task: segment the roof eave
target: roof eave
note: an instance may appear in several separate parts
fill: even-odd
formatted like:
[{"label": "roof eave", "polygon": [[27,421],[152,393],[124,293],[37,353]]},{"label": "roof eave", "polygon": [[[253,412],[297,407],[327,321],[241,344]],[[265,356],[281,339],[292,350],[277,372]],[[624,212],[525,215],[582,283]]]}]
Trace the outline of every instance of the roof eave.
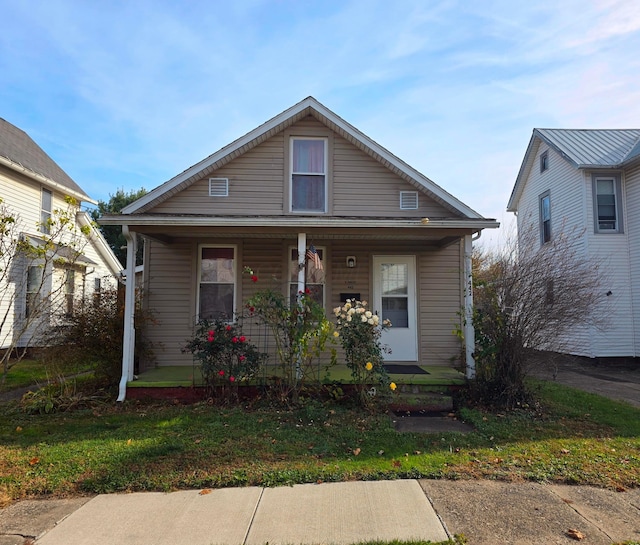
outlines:
[{"label": "roof eave", "polygon": [[200,172],[245,146],[250,144],[281,125],[293,124],[298,117],[315,112],[319,115],[324,117],[362,145],[376,154],[395,168],[420,184],[423,188],[449,207],[467,217],[471,218],[482,219],[481,215],[454,197],[421,173],[414,169],[320,103],[312,97],[307,98],[276,116],[270,120],[161,185],[133,203],[122,209],[122,214],[130,214],[143,211],[158,198],[174,190]]},{"label": "roof eave", "polygon": [[99,203],[96,200],[92,199],[86,194],[76,191],[45,176],[35,172],[14,161],[4,156],[0,156],[0,163],[11,169],[24,175],[56,191],[75,198],[76,199],[81,202],[85,202],[96,205]]}]

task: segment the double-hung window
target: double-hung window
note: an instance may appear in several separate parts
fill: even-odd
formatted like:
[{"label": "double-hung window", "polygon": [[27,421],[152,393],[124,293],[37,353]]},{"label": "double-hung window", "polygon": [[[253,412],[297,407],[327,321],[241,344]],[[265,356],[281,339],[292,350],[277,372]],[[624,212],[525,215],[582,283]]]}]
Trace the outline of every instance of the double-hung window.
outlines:
[{"label": "double-hung window", "polygon": [[291,211],[302,213],[325,213],[327,208],[327,138],[291,137],[291,184],[290,188],[291,200]]},{"label": "double-hung window", "polygon": [[622,232],[620,197],[621,189],[620,179],[617,175],[609,176],[594,176],[593,180],[594,198],[594,207],[595,231],[598,233],[613,233]]},{"label": "double-hung window", "polygon": [[34,314],[38,305],[39,300],[39,296],[42,290],[43,284],[43,275],[44,271],[41,266],[29,266],[27,270],[26,298],[25,305],[25,317],[28,318]]},{"label": "double-hung window", "polygon": [[41,233],[48,234],[50,233],[50,223],[52,216],[52,203],[53,199],[52,192],[48,190],[43,188],[41,194],[41,205],[40,224],[39,229]]},{"label": "double-hung window", "polygon": [[[305,256],[305,284],[311,298],[324,307],[325,301],[325,276],[324,259],[325,253],[324,248],[317,248],[313,247],[313,250],[308,250]],[[298,252],[296,248],[291,248],[290,253],[289,267],[290,275],[290,305],[296,306],[298,290],[298,273],[299,267]]]},{"label": "double-hung window", "polygon": [[541,244],[551,241],[551,218],[550,197],[550,193],[547,191],[541,195],[539,199],[540,213],[540,234]]},{"label": "double-hung window", "polygon": [[214,319],[233,320],[236,294],[236,247],[201,246],[199,256],[198,314],[198,319]]}]

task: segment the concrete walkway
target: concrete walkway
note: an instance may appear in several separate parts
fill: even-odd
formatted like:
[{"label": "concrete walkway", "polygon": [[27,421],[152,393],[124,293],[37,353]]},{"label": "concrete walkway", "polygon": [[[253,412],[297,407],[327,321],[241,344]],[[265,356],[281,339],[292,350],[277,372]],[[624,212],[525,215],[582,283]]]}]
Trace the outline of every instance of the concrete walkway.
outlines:
[{"label": "concrete walkway", "polygon": [[397,480],[387,481],[311,484],[272,488],[251,487],[166,493],[142,493],[101,495],[88,499],[22,501],[0,511],[0,545],[23,545],[33,538],[36,545],[241,545],[354,544],[368,540],[419,540],[440,542],[455,534],[464,534],[472,545],[518,544],[525,545],[576,543],[574,536],[585,535],[584,544],[604,545],[640,539],[640,489],[617,492],[590,487],[472,481]]}]

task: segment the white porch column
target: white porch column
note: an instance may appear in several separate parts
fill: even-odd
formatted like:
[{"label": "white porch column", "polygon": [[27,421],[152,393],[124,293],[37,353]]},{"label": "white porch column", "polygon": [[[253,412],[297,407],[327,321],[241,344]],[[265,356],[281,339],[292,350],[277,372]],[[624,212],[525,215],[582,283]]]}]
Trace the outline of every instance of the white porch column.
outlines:
[{"label": "white porch column", "polygon": [[475,362],[473,355],[475,348],[475,332],[473,324],[473,288],[472,265],[472,235],[465,235],[464,242],[464,280],[465,284],[464,289],[464,334],[466,365],[466,378],[471,379],[475,378]]},{"label": "white porch column", "polygon": [[306,233],[298,233],[298,277],[297,276],[298,284],[298,293],[304,292],[305,288],[305,276],[306,270],[305,266],[306,260]]},{"label": "white porch column", "polygon": [[126,394],[126,386],[127,382],[133,380],[134,372],[135,332],[134,316],[135,310],[135,279],[136,255],[137,237],[135,232],[131,233],[127,225],[123,225],[122,231],[127,241],[127,257],[125,293],[124,322],[123,347],[122,368],[122,374],[119,386],[119,395],[117,401],[121,402],[125,400]]}]

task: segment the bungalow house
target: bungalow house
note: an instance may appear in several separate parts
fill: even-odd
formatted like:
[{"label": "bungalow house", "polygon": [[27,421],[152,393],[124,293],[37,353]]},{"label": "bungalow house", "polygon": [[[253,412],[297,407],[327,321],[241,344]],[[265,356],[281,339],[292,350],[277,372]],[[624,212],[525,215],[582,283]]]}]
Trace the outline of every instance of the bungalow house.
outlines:
[{"label": "bungalow house", "polygon": [[[0,196],[3,216],[15,219],[4,233],[0,253],[0,350],[29,347],[37,342],[34,335],[41,330],[50,315],[52,299],[58,298],[61,305],[72,305],[74,299],[91,295],[110,286],[115,286],[121,270],[121,266],[108,245],[85,211],[80,210],[81,203],[95,203],[25,132],[5,120],[0,118]],[[46,257],[30,256],[15,252],[18,239],[34,247],[47,247]],[[57,233],[53,232],[58,211],[64,211],[71,219],[71,223]],[[34,323],[36,301],[47,301],[46,310]]]},{"label": "bungalow house", "polygon": [[[464,348],[452,332],[460,321],[460,311],[471,309],[470,276],[472,238],[486,228],[498,228],[496,220],[486,219],[315,100],[310,96],[153,190],[115,215],[101,218],[104,223],[121,225],[128,241],[128,269],[132,269],[137,233],[145,238],[145,303],[156,319],[144,333],[155,346],[155,366],[193,365],[191,356],[180,352],[199,318],[235,312],[258,289],[242,271],[249,267],[262,279],[268,279],[286,294],[308,288],[329,312],[349,297],[368,301],[371,308],[394,323],[381,340],[391,349],[386,359],[389,363],[419,362],[437,366],[460,365]],[[120,399],[124,399],[127,382],[133,379],[133,284],[127,281],[125,343]],[[468,373],[472,373],[473,332],[470,325],[466,329]]]},{"label": "bungalow house", "polygon": [[602,316],[605,328],[584,327],[576,330],[567,338],[560,339],[557,346],[545,347],[553,350],[592,358],[640,356],[640,214],[634,209],[640,206],[640,130],[594,130],[534,129],[506,209],[516,214],[519,234],[528,229],[537,231],[534,244],[541,248],[563,232],[575,238],[574,246],[580,257],[594,259],[605,271],[606,285],[602,285],[602,297],[607,300],[606,316]]}]

